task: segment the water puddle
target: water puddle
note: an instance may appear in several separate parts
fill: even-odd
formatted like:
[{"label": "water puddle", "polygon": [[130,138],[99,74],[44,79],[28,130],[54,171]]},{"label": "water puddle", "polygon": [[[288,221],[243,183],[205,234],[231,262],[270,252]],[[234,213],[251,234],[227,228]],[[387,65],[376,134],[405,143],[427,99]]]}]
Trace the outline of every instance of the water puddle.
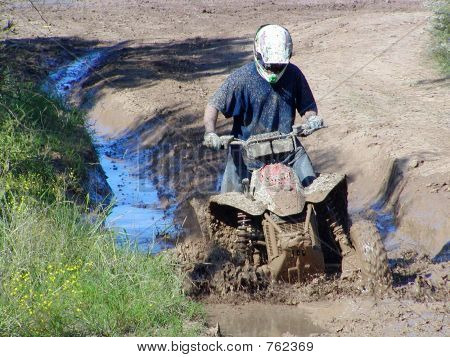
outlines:
[{"label": "water puddle", "polygon": [[51,73],[46,81],[43,85],[43,90],[49,93],[51,93],[65,101],[67,100],[75,85],[80,83],[84,79],[97,67],[102,63],[104,57],[101,51],[95,51],[79,58],[67,65]]},{"label": "water puddle", "polygon": [[400,246],[398,239],[394,235],[397,229],[395,220],[395,216],[393,210],[386,210],[381,203],[377,203],[371,206],[371,212],[369,213],[370,219],[374,222],[377,229],[383,241],[386,251],[391,252],[397,250]]},{"label": "water puddle", "polygon": [[215,326],[218,322],[223,336],[250,337],[268,337],[291,336],[308,336],[312,334],[319,334],[326,331],[315,325],[311,319],[296,306],[256,304],[238,305],[233,306],[222,304],[216,305],[206,305],[209,324]]},{"label": "water puddle", "polygon": [[447,242],[442,248],[440,252],[432,259],[433,263],[442,263],[449,262],[450,260],[450,242]]},{"label": "water puddle", "polygon": [[[94,124],[90,129],[100,162],[114,197],[112,201],[114,205],[106,221],[106,226],[117,232],[117,241],[119,245],[130,243],[137,246],[140,251],[156,253],[171,246],[169,242],[159,238],[169,236],[175,232],[172,218],[175,207],[162,208],[159,200],[157,191],[151,181],[147,179],[148,175],[143,175],[139,170],[146,155],[145,151],[130,152],[126,149],[123,140],[111,140],[100,136],[96,133]],[[99,50],[81,57],[67,65],[50,74],[47,81],[43,85],[43,89],[66,102],[75,86],[78,85],[104,61],[105,57]]]},{"label": "water puddle", "polygon": [[384,202],[379,201],[374,204],[370,207],[373,215],[372,218],[375,224],[377,229],[381,236],[384,241],[395,232],[397,228],[396,226],[395,217],[393,210],[389,210],[384,207],[385,206]]},{"label": "water puddle", "polygon": [[375,214],[375,224],[382,238],[384,239],[396,231],[395,218],[393,213],[391,212],[386,212],[380,209],[376,209],[373,207]]},{"label": "water puddle", "polygon": [[159,200],[157,191],[153,184],[140,170],[145,160],[145,152],[132,152],[125,150],[120,141],[109,142],[103,138],[96,136],[95,141],[100,163],[107,177],[108,182],[114,195],[114,206],[107,218],[106,225],[117,232],[119,244],[130,242],[137,245],[139,250],[155,253],[172,246],[168,242],[157,238],[171,235],[176,232],[172,222],[173,213],[176,207],[172,206],[167,209],[162,208]]}]

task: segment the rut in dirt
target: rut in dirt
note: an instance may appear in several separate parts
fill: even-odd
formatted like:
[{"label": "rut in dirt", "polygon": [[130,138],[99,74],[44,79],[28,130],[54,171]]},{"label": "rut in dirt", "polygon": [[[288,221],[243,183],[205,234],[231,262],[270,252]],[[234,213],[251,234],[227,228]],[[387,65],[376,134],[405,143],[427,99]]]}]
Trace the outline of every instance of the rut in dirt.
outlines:
[{"label": "rut in dirt", "polygon": [[[128,150],[123,140],[115,140],[98,134],[99,129],[94,121],[90,120],[88,128],[91,134],[99,160],[100,166],[89,170],[87,184],[91,202],[95,204],[112,205],[106,220],[106,226],[117,232],[117,245],[130,245],[143,252],[157,253],[174,245],[170,241],[158,238],[170,236],[178,230],[173,221],[173,216],[176,206],[161,208],[157,189],[149,179],[147,175],[143,175],[140,169],[151,154],[151,150]],[[108,56],[108,52],[95,50],[52,72],[42,86],[43,90],[58,98],[67,104],[74,91],[96,70],[106,63]]]}]

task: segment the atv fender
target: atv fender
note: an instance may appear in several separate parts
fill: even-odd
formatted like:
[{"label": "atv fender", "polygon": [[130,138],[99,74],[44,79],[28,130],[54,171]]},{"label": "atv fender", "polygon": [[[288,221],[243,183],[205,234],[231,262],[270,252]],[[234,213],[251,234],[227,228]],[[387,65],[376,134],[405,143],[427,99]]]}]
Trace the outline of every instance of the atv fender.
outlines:
[{"label": "atv fender", "polygon": [[312,184],[305,188],[304,191],[306,202],[315,203],[319,203],[325,200],[331,191],[335,188],[340,184],[346,180],[346,176],[339,174],[334,173],[330,174],[320,174],[312,183]]},{"label": "atv fender", "polygon": [[237,192],[229,192],[221,194],[215,195],[210,197],[210,204],[212,203],[220,205],[229,206],[235,208],[253,216],[257,216],[261,215],[266,211],[267,207],[262,203],[258,201],[248,198],[245,194]]}]

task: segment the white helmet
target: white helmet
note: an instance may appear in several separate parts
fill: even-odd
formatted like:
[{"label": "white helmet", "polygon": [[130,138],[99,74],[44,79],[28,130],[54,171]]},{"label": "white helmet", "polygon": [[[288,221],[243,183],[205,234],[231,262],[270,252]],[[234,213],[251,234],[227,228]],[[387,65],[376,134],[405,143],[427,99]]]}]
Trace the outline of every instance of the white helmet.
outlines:
[{"label": "white helmet", "polygon": [[256,34],[254,42],[254,56],[257,69],[260,75],[271,84],[276,83],[281,77],[286,69],[292,54],[292,40],[288,30],[281,26],[277,25],[264,25],[259,28]]}]

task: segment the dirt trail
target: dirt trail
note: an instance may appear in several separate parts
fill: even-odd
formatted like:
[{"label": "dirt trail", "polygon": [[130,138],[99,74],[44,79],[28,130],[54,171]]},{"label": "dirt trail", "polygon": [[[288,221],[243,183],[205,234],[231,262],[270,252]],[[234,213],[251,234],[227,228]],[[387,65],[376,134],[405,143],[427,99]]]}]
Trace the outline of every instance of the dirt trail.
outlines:
[{"label": "dirt trail", "polygon": [[[223,165],[223,153],[212,153],[200,148],[203,131],[201,117],[206,101],[232,69],[251,60],[252,37],[256,28],[263,23],[281,23],[291,31],[294,41],[293,60],[307,76],[328,127],[305,139],[304,143],[318,171],[347,173],[349,177],[349,203],[351,211],[377,216],[370,206],[381,212],[392,212],[397,229],[386,233],[385,242],[392,265],[397,272],[395,296],[372,305],[365,297],[351,292],[352,299],[347,299],[346,290],[333,285],[316,299],[313,291],[293,290],[288,299],[318,318],[319,325],[331,335],[386,334],[448,335],[448,243],[450,239],[450,106],[449,79],[440,77],[427,53],[429,12],[413,1],[340,1],[241,2],[234,0],[223,2],[199,1],[97,1],[65,2],[40,7],[50,26],[46,25],[35,11],[25,4],[11,11],[11,15],[17,24],[17,33],[10,36],[16,45],[33,46],[46,63],[57,64],[59,58],[94,48],[111,50],[109,62],[84,82],[79,101],[96,122],[96,126],[106,137],[123,140],[128,152],[152,154],[138,169],[158,187],[161,200],[165,209],[178,202],[178,220],[188,228],[192,226],[188,200],[200,193],[214,191]],[[231,123],[221,118],[218,125],[222,133],[227,133]],[[442,263],[432,262],[426,255],[432,257],[441,252]]]}]

